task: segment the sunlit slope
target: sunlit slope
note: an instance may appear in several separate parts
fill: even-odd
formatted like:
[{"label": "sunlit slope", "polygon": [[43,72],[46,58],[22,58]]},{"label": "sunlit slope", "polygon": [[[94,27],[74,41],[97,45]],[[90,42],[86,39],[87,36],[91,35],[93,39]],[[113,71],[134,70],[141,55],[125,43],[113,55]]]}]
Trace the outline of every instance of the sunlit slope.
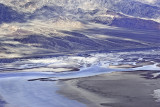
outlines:
[{"label": "sunlit slope", "polygon": [[160,14],[159,6],[160,8],[160,4],[159,0],[1,0],[0,3],[2,3],[13,8],[15,10],[20,12],[31,13],[38,9],[43,8],[43,6],[57,6],[61,7],[67,11],[74,12],[75,12],[81,9],[86,11],[87,10],[93,10],[98,9],[103,10],[107,9],[111,10],[125,14],[138,17],[148,18],[159,19],[160,17],[159,12]]},{"label": "sunlit slope", "polygon": [[121,50],[128,49],[151,48],[156,48],[160,46],[159,43],[160,38],[159,34],[160,26],[159,20],[160,16],[160,11],[159,2],[155,0],[156,1],[151,2],[138,0],[129,0],[131,1],[123,0],[1,0],[0,3],[0,58],[9,58],[26,57],[46,55],[61,54],[66,54],[93,51],[102,51]]},{"label": "sunlit slope", "polygon": [[[100,51],[104,50],[107,51],[116,50],[129,49],[150,48],[156,48],[160,46],[160,41],[159,43],[160,38],[159,31],[155,31],[129,30],[120,28],[105,26],[94,24],[87,24],[89,25],[82,28],[78,28],[74,30],[68,30],[70,29],[65,30],[61,29],[51,31],[53,30],[46,31],[49,30],[45,28],[46,32],[40,34],[40,33],[29,32],[29,31],[18,29],[20,30],[17,30],[11,34],[4,34],[6,35],[0,37],[1,43],[0,47],[1,53],[1,58],[5,58],[10,57],[10,58],[17,57],[23,57],[34,56],[43,55],[56,54],[60,53],[63,54],[64,52],[69,53],[75,53],[91,51]],[[35,26],[35,32],[37,30]]]}]

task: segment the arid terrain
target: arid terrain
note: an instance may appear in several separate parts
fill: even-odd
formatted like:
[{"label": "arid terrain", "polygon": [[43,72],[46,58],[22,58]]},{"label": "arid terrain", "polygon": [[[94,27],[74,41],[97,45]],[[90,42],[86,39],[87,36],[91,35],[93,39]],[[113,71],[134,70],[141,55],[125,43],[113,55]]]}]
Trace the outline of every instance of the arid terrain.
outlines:
[{"label": "arid terrain", "polygon": [[159,83],[160,71],[160,0],[0,0],[0,107],[160,107],[160,87]]}]

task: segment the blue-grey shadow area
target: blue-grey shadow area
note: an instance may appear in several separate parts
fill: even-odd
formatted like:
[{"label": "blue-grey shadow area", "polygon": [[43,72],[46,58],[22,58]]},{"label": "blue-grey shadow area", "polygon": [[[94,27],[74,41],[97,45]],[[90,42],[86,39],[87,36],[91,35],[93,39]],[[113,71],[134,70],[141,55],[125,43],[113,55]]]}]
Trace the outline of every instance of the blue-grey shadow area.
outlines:
[{"label": "blue-grey shadow area", "polygon": [[65,34],[71,35],[77,37],[83,37],[87,38],[85,35],[77,32],[72,31],[74,32],[70,31],[59,31]]},{"label": "blue-grey shadow area", "polygon": [[[53,49],[61,52],[68,51],[73,52],[71,51],[78,50],[83,50],[96,49],[100,48],[101,45],[94,41],[86,37],[86,36],[79,33],[73,32],[68,32],[66,33],[72,35],[70,36],[59,37],[55,36],[51,37],[47,37],[43,35],[29,35],[25,38],[17,39],[15,37],[14,41],[17,41],[24,44],[40,44],[36,47],[47,49]],[[81,37],[77,37],[77,35],[81,35]],[[73,36],[74,35],[76,36]]]},{"label": "blue-grey shadow area", "polygon": [[10,7],[0,3],[0,24],[4,23],[19,22],[21,23],[26,21],[25,18],[25,14],[24,13],[20,13],[14,10]]},{"label": "blue-grey shadow area", "polygon": [[[51,34],[53,35],[49,37],[42,35],[30,35],[26,36],[23,38],[15,38],[14,41],[17,41],[25,45],[26,44],[31,44],[32,48],[33,47],[44,49],[53,50],[56,52],[60,53],[67,52],[72,53],[79,52],[98,51],[96,52],[103,51],[123,50],[126,49],[137,49],[144,48],[148,49],[152,48],[156,48],[160,47],[160,45],[159,41],[160,37],[158,34],[159,32],[154,31],[147,33],[149,32],[141,32],[134,30],[133,31],[125,30],[110,29],[106,28],[107,29],[98,28],[94,28],[96,29],[90,29],[79,31],[60,31],[62,33],[62,36],[55,36],[57,35]],[[94,38],[95,33],[97,35],[102,35],[107,37],[103,39],[99,38]],[[43,53],[38,51],[35,53]],[[65,35],[67,34],[67,36],[64,36],[63,37],[63,33]],[[93,34],[93,38],[92,36]],[[109,35],[109,39],[108,37]]]},{"label": "blue-grey shadow area", "polygon": [[0,107],[5,107],[5,104],[7,104],[7,102],[3,100],[0,99]]},{"label": "blue-grey shadow area", "polygon": [[160,13],[160,8],[156,6],[146,4],[136,1],[125,1],[125,0],[120,2],[116,5],[115,6],[117,7],[116,10],[128,15],[139,17],[152,18],[158,18],[158,17]]},{"label": "blue-grey shadow area", "polygon": [[[115,28],[111,29],[103,28],[97,28],[93,29],[88,29],[83,32],[86,32],[91,34],[95,34],[108,35],[114,38],[109,38],[110,39],[114,39],[114,41],[118,36],[118,38],[122,38],[123,39],[124,37],[124,41],[126,38],[133,40],[142,41],[140,42],[154,43],[154,45],[158,45],[160,44],[159,39],[160,41],[160,31],[154,30],[142,30],[138,29],[134,30],[125,29]],[[113,37],[117,37],[115,38]]]},{"label": "blue-grey shadow area", "polygon": [[160,27],[160,23],[150,20],[145,20],[137,18],[131,18],[126,17],[122,18],[115,18],[110,25],[111,26],[121,27],[130,29],[134,29],[137,30],[135,29],[150,30],[160,30],[159,25]]}]

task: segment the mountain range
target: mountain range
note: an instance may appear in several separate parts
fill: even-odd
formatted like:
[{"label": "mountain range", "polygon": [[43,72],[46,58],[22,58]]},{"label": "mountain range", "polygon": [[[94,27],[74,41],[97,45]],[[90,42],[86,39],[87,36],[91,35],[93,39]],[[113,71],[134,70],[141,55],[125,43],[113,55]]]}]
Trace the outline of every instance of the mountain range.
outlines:
[{"label": "mountain range", "polygon": [[143,48],[155,48],[159,47],[160,42],[158,42],[160,30],[160,0],[1,0],[0,3],[0,52],[1,50],[0,58],[12,58],[34,56],[49,54],[68,53],[75,53],[87,51],[118,50],[124,49]]}]

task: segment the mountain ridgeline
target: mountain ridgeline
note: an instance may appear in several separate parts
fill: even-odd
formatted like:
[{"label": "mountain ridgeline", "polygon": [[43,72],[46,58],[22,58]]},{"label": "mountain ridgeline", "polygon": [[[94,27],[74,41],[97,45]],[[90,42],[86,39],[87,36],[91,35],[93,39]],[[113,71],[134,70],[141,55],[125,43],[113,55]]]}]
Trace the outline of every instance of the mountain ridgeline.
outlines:
[{"label": "mountain ridgeline", "polygon": [[159,48],[160,44],[159,42],[160,38],[159,34],[160,32],[160,4],[158,0],[154,0],[154,2],[148,2],[148,0],[26,0],[0,0],[0,34],[1,32],[0,41],[0,58],[6,58],[25,57],[36,56],[55,53],[55,54],[87,52],[90,51],[104,51],[125,50],[136,49],[155,48]]},{"label": "mountain ridgeline", "polygon": [[46,20],[50,19],[55,21],[60,18],[62,19],[77,20],[83,22],[92,22],[104,24],[121,27],[140,29],[146,29],[159,30],[160,26],[158,22],[153,22],[152,20],[156,21],[160,21],[160,6],[158,1],[153,4],[149,4],[141,2],[141,0],[88,0],[37,0],[26,0],[28,1],[22,0],[2,0],[0,3],[4,3],[0,5],[1,11],[0,9],[1,17],[1,22],[11,22],[16,21],[20,22],[35,19]]}]

